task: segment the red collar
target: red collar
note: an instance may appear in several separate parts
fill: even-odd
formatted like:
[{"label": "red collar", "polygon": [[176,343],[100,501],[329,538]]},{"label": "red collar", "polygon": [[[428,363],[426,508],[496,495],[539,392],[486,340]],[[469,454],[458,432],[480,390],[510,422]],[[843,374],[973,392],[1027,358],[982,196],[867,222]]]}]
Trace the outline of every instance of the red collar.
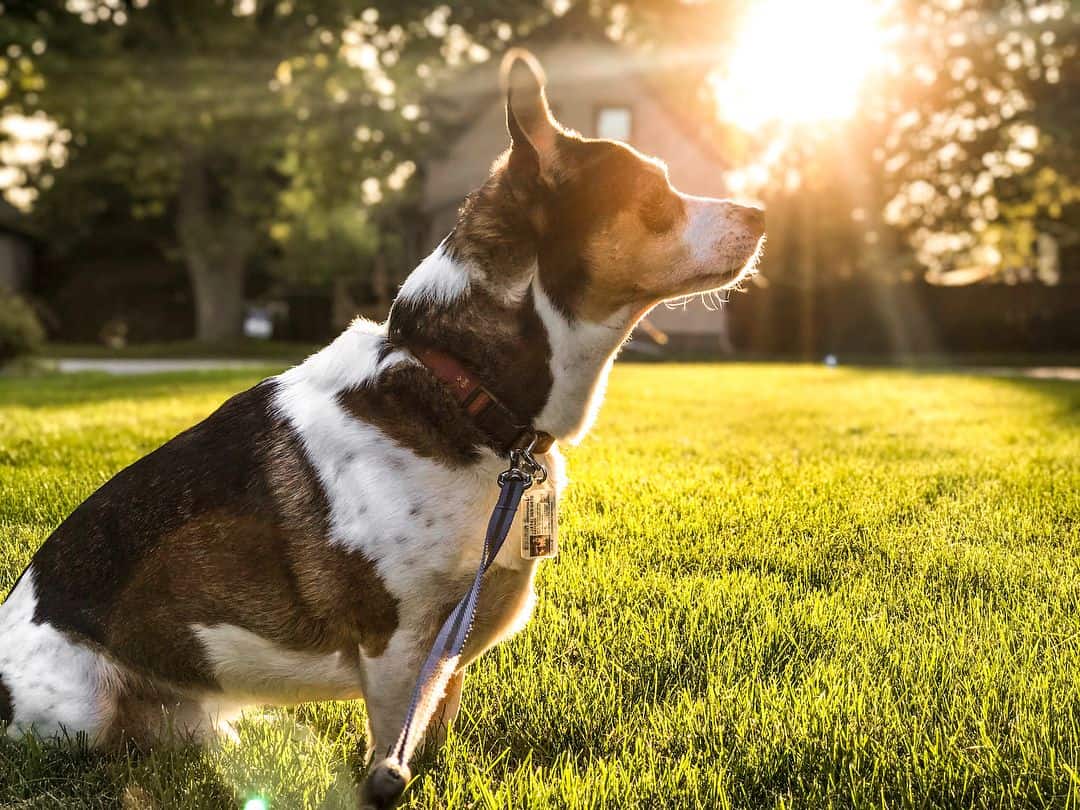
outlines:
[{"label": "red collar", "polygon": [[502,403],[470,372],[454,356],[430,347],[410,347],[410,351],[432,374],[445,384],[451,394],[480,430],[494,442],[497,448],[506,453],[516,449],[530,449],[535,454],[547,452],[555,441],[550,434],[537,430],[526,420],[520,419]]}]

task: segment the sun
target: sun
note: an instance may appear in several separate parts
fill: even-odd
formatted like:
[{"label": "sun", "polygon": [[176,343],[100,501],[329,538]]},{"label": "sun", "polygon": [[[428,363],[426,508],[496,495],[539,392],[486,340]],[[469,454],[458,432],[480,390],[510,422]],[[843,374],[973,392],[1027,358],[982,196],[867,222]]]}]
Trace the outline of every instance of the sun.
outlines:
[{"label": "sun", "polygon": [[751,132],[771,123],[792,124],[847,120],[856,112],[861,91],[869,78],[884,63],[887,41],[881,18],[888,7],[884,1],[864,0],[758,0],[752,3],[740,26],[733,52],[710,77],[720,118]]}]

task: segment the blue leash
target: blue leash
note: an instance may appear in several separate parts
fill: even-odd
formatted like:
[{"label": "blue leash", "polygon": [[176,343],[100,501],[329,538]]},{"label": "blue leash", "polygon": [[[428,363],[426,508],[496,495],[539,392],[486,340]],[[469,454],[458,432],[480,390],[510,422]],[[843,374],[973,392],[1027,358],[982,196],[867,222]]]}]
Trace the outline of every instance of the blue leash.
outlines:
[{"label": "blue leash", "polygon": [[[420,671],[401,732],[387,761],[378,764],[368,781],[377,780],[382,784],[369,784],[369,792],[378,794],[372,797],[380,806],[390,806],[400,797],[408,780],[408,762],[420,742],[454,672],[474,624],[483,578],[503,546],[525,492],[534,482],[541,483],[548,477],[545,468],[532,457],[531,448],[510,451],[510,468],[499,475],[500,495],[489,521],[480,562],[471,586],[444,622]],[[376,772],[383,769],[383,778]]]}]

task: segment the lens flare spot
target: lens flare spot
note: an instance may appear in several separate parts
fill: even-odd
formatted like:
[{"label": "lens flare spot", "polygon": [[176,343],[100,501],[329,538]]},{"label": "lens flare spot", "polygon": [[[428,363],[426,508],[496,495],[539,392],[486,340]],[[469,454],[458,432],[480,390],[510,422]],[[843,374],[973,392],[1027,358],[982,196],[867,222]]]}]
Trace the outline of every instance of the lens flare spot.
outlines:
[{"label": "lens flare spot", "polygon": [[711,78],[720,117],[750,132],[770,123],[800,124],[847,119],[855,113],[862,88],[871,75],[882,66],[888,38],[881,19],[889,4],[888,0],[763,0],[753,3],[743,19],[730,56]]}]

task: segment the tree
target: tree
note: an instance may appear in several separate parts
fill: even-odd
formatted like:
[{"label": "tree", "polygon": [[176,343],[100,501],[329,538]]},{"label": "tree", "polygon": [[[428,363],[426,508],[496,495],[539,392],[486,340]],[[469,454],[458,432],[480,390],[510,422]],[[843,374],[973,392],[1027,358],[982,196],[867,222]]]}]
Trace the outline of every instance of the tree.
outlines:
[{"label": "tree", "polygon": [[51,196],[57,175],[79,150],[94,150],[105,157],[93,166],[81,160],[80,194],[104,186],[124,189],[136,217],[169,223],[170,244],[184,260],[195,296],[198,339],[215,342],[239,335],[245,273],[254,253],[271,249],[285,273],[318,279],[375,253],[385,242],[374,222],[373,208],[406,192],[415,163],[408,159],[434,136],[422,105],[424,93],[448,69],[489,57],[480,40],[509,40],[515,23],[544,14],[528,3],[473,3],[456,18],[449,8],[434,2],[382,2],[362,10],[343,0],[218,0],[201,4],[197,14],[182,0],[33,0],[4,3],[0,23],[9,46],[0,93],[7,115],[51,124],[39,151],[51,158],[25,162],[18,170],[26,203],[36,199],[42,216],[78,215],[78,210]]},{"label": "tree", "polygon": [[[701,122],[732,161],[732,191],[763,197],[770,210],[770,241],[764,267],[770,281],[785,275],[800,284],[816,273],[906,276],[921,264],[930,282],[955,283],[983,278],[1052,281],[1058,276],[1050,259],[1057,248],[1075,244],[1080,230],[1080,182],[1077,134],[1080,130],[1080,108],[1074,103],[1080,84],[1077,55],[1080,14],[1065,0],[908,0],[880,4],[884,59],[866,83],[852,118],[836,121],[770,122],[746,132],[726,123],[722,96],[716,122]],[[658,25],[645,18],[635,30],[670,58],[672,50],[692,67],[702,60],[721,73],[739,39],[738,15],[754,5],[719,1],[679,7],[691,26]],[[686,106],[716,104],[705,75],[696,85],[683,81]],[[813,216],[812,234],[828,233],[815,247],[801,237],[808,214]],[[783,64],[783,55],[770,53],[767,43],[757,50],[770,65]],[[836,246],[839,237],[844,256],[822,254],[822,244]],[[757,92],[752,71],[734,78]],[[770,19],[767,34],[779,37],[783,22]]]},{"label": "tree", "polygon": [[905,232],[932,282],[962,283],[988,278],[1056,283],[1060,274],[1055,255],[1061,247],[1076,243],[1080,229],[1080,109],[1075,102],[1080,86],[1077,58],[1080,15],[1066,0],[922,0],[901,4],[899,11],[909,21],[903,45],[906,64],[892,87],[898,106],[879,154],[894,193],[885,210],[887,220]]}]

